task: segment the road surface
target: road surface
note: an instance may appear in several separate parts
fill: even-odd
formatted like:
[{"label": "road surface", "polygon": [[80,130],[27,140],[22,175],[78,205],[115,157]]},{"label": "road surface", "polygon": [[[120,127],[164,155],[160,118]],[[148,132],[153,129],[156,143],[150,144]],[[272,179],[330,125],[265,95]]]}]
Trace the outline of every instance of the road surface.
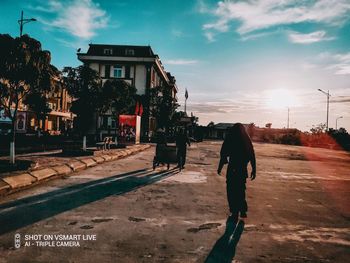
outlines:
[{"label": "road surface", "polygon": [[[180,172],[176,169],[157,168],[155,172],[150,169],[155,147],[141,153],[79,172],[70,177],[49,181],[42,185],[2,198],[0,205],[0,262],[201,262],[219,262],[223,260],[235,262],[346,262],[350,257],[350,155],[343,152],[320,149],[266,144],[255,144],[257,159],[257,179],[247,182],[248,218],[238,223],[237,227],[226,223],[228,212],[225,189],[225,176],[218,176],[216,172],[220,142],[202,142],[189,148],[187,168]],[[15,248],[15,234],[20,234],[19,248]]]}]

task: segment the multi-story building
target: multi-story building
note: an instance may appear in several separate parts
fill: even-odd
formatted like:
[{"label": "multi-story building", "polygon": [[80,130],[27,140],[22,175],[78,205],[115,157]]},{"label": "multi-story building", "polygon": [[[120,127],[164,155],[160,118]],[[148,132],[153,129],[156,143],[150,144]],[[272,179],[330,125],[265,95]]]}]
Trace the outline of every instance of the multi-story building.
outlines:
[{"label": "multi-story building", "polygon": [[61,81],[56,81],[55,85],[51,91],[47,95],[48,101],[48,105],[51,110],[47,117],[43,126],[45,130],[52,134],[60,134],[72,128],[73,122],[73,117],[75,116],[70,110],[72,103],[73,98],[69,95],[67,90],[64,85]]},{"label": "multi-story building", "polygon": [[[74,114],[70,110],[72,99],[69,95],[67,90],[61,80],[56,79],[52,87],[51,91],[46,94],[48,105],[51,110],[43,119],[38,118],[35,112],[27,105],[20,101],[17,113],[17,121],[15,126],[17,133],[22,133],[26,134],[35,133],[39,130],[55,135],[59,135],[72,128]],[[6,115],[4,111],[0,109],[0,134],[9,132],[11,128],[11,120]]]},{"label": "multi-story building", "polygon": [[[154,87],[161,86],[165,86],[172,90],[172,94],[176,99],[177,90],[176,81],[174,76],[167,72],[165,70],[158,55],[155,54],[150,46],[113,45],[90,44],[87,53],[78,53],[78,59],[91,68],[98,72],[103,81],[114,78],[123,80],[134,86],[137,90],[137,94],[142,98],[143,108],[145,109],[141,123],[141,132],[143,136],[151,136],[155,129],[155,121],[150,114],[148,106],[149,100],[149,91]],[[112,116],[108,115],[96,116],[97,129],[103,133],[116,129]],[[93,129],[88,132],[97,132]],[[104,128],[108,127],[108,131]]]}]

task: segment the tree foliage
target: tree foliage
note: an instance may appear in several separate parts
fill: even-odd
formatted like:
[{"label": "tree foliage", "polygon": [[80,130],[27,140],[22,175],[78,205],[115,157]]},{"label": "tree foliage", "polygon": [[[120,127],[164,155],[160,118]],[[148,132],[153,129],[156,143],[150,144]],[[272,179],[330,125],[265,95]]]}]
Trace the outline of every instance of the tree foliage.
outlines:
[{"label": "tree foliage", "polygon": [[13,38],[7,34],[0,34],[0,107],[4,108],[12,123],[12,140],[15,140],[15,128],[16,117],[19,105],[31,94],[43,94],[51,89],[53,78],[58,75],[58,71],[54,66],[50,64],[51,60],[50,52],[42,50],[41,43],[35,39],[31,38],[27,35],[21,37]]},{"label": "tree foliage", "polygon": [[136,88],[133,86],[122,80],[116,79],[111,80],[107,80],[104,84],[101,91],[100,98],[100,102],[102,102],[100,106],[100,110],[102,113],[110,110],[112,114],[116,117],[121,114],[133,114],[135,106]]},{"label": "tree foliage", "polygon": [[51,112],[51,108],[48,105],[48,101],[46,95],[39,92],[32,92],[27,95],[28,96],[24,99],[24,103],[29,106],[29,107],[36,115],[39,121],[40,120],[44,120],[47,115]]},{"label": "tree foliage", "polygon": [[175,112],[179,105],[177,103],[176,99],[172,95],[172,91],[169,87],[165,86],[160,86],[150,89],[150,111],[152,116],[156,118],[157,122],[157,128],[168,128],[171,124],[173,116]]},{"label": "tree foliage", "polygon": [[75,99],[72,104],[71,111],[77,115],[75,126],[79,131],[85,134],[87,130],[91,124],[93,115],[97,112],[99,108],[101,103],[99,99],[101,86],[102,81],[97,72],[86,65],[83,65],[75,68],[69,67],[64,68],[63,72],[64,78],[63,78],[69,94]]},{"label": "tree foliage", "polygon": [[322,134],[326,129],[326,124],[322,123],[319,124],[310,129],[310,132],[315,135],[318,134]]}]

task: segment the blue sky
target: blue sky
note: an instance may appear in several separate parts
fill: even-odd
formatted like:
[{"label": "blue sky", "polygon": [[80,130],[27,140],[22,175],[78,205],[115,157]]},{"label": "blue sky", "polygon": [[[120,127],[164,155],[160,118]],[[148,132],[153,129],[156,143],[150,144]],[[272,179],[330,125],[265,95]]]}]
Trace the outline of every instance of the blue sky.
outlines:
[{"label": "blue sky", "polygon": [[326,96],[316,89],[329,90],[331,95],[329,126],[335,127],[336,118],[342,116],[337,125],[350,130],[350,0],[249,0],[241,1],[187,0],[122,0],[118,1],[92,0],[32,0],[20,1],[1,0],[0,17],[1,15],[0,32],[14,36],[19,34],[18,19],[23,9],[26,17],[34,17],[39,21],[24,25],[24,32],[41,41],[44,48],[52,52],[52,63],[58,67],[79,65],[76,55],[76,49],[81,48],[85,52],[89,43],[98,43],[150,45],[160,57],[167,70],[175,75],[179,88],[179,100],[183,107],[185,88],[189,90],[188,109],[200,118],[200,123],[206,125],[209,121],[255,123],[261,127],[270,121],[273,127],[287,127],[287,108],[290,107],[290,126],[308,131],[314,125],[326,122]]}]

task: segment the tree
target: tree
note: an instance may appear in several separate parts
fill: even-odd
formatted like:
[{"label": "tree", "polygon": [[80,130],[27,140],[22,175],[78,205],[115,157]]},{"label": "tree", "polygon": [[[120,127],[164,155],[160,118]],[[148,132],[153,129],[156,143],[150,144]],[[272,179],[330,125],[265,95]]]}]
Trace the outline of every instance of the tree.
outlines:
[{"label": "tree", "polygon": [[322,123],[319,124],[310,129],[310,131],[313,135],[318,134],[322,134],[326,129],[326,124]]},{"label": "tree", "polygon": [[177,103],[176,99],[172,95],[172,89],[166,86],[159,86],[151,89],[150,92],[150,109],[152,116],[156,118],[157,126],[159,128],[164,128],[168,129],[172,122],[172,118],[175,112],[179,105]]},{"label": "tree", "polygon": [[215,123],[212,121],[210,121],[207,126],[207,127],[211,127],[210,128],[215,126]]},{"label": "tree", "polygon": [[11,120],[12,126],[10,142],[10,163],[14,164],[15,160],[14,150],[16,133],[15,126],[17,118],[17,112],[20,105],[26,98],[29,94],[34,93],[41,94],[51,88],[52,78],[58,74],[58,70],[50,64],[51,60],[50,52],[42,50],[40,42],[35,39],[31,38],[27,35],[21,37],[13,38],[7,34],[0,34],[0,107],[4,108],[5,112]]},{"label": "tree", "polygon": [[46,96],[45,95],[38,92],[34,92],[28,94],[24,101],[25,104],[29,106],[30,109],[34,112],[35,112],[37,118],[39,122],[39,124],[41,120],[44,123],[46,116],[51,112],[51,108],[48,105],[48,101]]},{"label": "tree", "polygon": [[172,117],[172,122],[174,123],[178,123],[182,120],[180,119],[183,118],[187,117],[187,114],[183,111],[175,111]]},{"label": "tree", "polygon": [[100,104],[101,102],[100,108],[101,114],[110,110],[116,118],[121,114],[132,114],[135,108],[136,88],[132,86],[123,80],[115,79],[107,80],[104,84],[100,96]]},{"label": "tree", "polygon": [[101,91],[99,102],[100,100],[99,113],[101,114],[110,113],[114,119],[118,128],[119,118],[119,114],[133,114],[135,110],[136,88],[123,80],[117,79],[113,79],[111,80],[107,80],[104,84]]},{"label": "tree", "polygon": [[83,65],[75,68],[69,67],[64,68],[63,71],[64,78],[63,79],[66,86],[69,94],[75,99],[72,104],[71,111],[78,115],[75,123],[75,127],[83,136],[85,142],[86,138],[86,133],[90,126],[92,122],[93,116],[98,110],[101,104],[99,100],[101,85],[102,81],[97,72],[86,65]]}]

